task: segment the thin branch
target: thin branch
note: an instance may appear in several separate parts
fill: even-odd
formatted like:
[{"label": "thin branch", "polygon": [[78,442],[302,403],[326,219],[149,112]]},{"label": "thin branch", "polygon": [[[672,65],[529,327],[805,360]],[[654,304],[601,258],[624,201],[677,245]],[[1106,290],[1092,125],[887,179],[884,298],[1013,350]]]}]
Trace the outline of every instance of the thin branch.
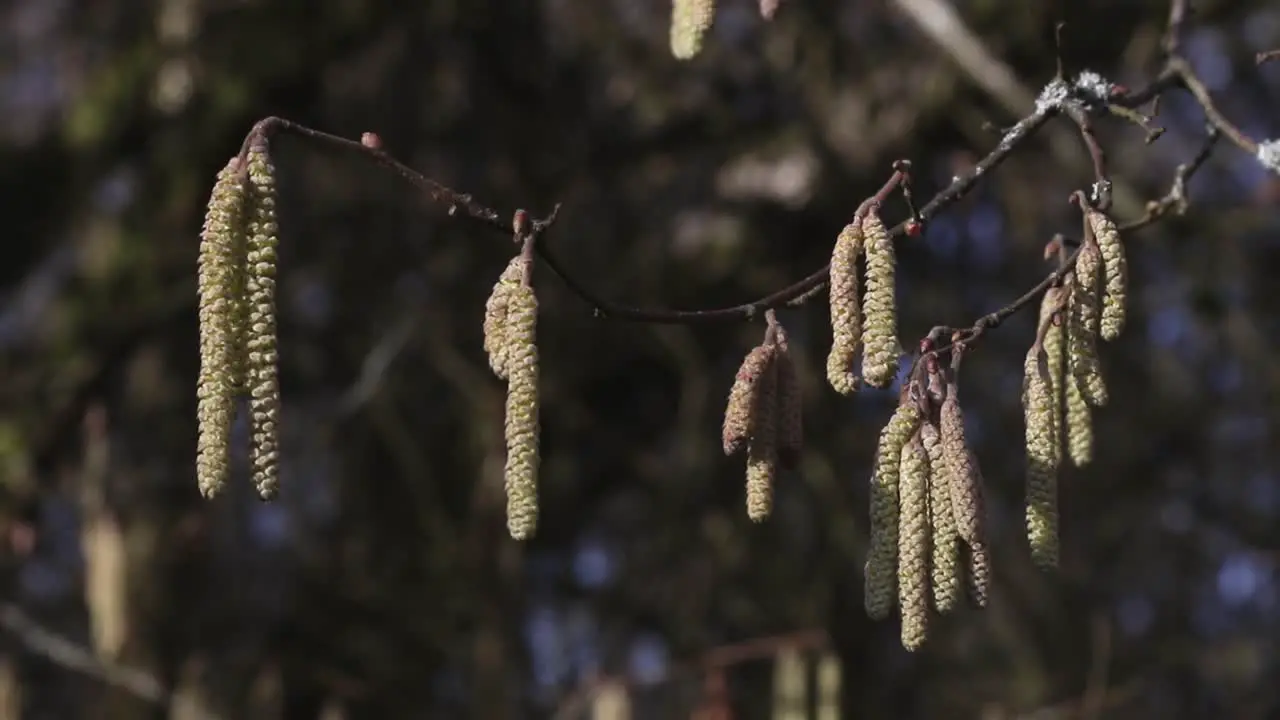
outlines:
[{"label": "thin branch", "polygon": [[1167,57],[1175,56],[1179,51],[1183,28],[1188,18],[1189,4],[1188,0],[1171,0],[1166,30],[1162,42],[1162,46]]},{"label": "thin branch", "polygon": [[1183,84],[1201,106],[1209,122],[1215,127],[1231,142],[1251,156],[1256,156],[1258,151],[1258,143],[1249,137],[1231,122],[1218,110],[1208,89],[1187,60],[1179,56],[1169,58],[1169,68],[1181,78]]},{"label": "thin branch", "polygon": [[161,705],[168,701],[169,693],[160,681],[146,671],[104,661],[94,652],[44,627],[14,604],[0,605],[0,625],[22,643],[26,649],[64,669],[91,677],[107,685],[124,690],[145,701]]},{"label": "thin branch", "polygon": [[1266,51],[1257,53],[1255,60],[1257,65],[1261,65],[1276,59],[1280,59],[1280,49],[1276,49],[1274,50]]}]

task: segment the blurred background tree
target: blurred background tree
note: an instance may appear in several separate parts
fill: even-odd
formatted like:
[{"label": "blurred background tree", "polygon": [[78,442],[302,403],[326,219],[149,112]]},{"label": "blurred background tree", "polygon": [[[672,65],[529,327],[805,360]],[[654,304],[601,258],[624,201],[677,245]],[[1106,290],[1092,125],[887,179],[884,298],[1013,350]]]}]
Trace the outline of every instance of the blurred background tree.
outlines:
[{"label": "blurred background tree", "polygon": [[[771,717],[773,655],[794,646],[839,657],[844,718],[1271,717],[1280,710],[1277,422],[1280,369],[1270,351],[1280,313],[1277,183],[1254,159],[1224,144],[1190,184],[1191,211],[1130,236],[1133,297],[1128,333],[1104,351],[1113,401],[1096,415],[1100,451],[1092,467],[1063,477],[1063,569],[1054,576],[1033,570],[1022,535],[1021,360],[1033,333],[1029,312],[987,337],[966,364],[966,412],[991,499],[996,580],[991,605],[941,620],[921,653],[902,651],[895,622],[869,623],[861,609],[867,482],[874,439],[896,400],[896,388],[843,399],[826,388],[821,367],[830,339],[824,302],[781,313],[801,361],[809,442],[799,471],[782,478],[772,520],[754,526],[743,511],[741,462],[720,455],[719,417],[736,365],[761,332],[758,324],[646,325],[601,320],[551,276],[540,283],[544,437],[540,530],[527,545],[509,540],[502,514],[502,385],[488,373],[479,338],[484,299],[513,248],[428,206],[372,165],[285,137],[274,145],[281,189],[282,500],[264,506],[245,483],[213,504],[200,501],[194,483],[197,232],[213,178],[257,119],[275,114],[351,138],[375,130],[390,152],[430,176],[506,210],[565,208],[547,241],[581,282],[617,302],[682,309],[738,304],[821,268],[841,227],[899,157],[915,161],[917,195],[926,199],[990,150],[1055,71],[1054,24],[1064,19],[1063,61],[1137,89],[1159,72],[1168,1],[1045,3],[788,0],[768,24],[749,0],[723,0],[702,54],[683,64],[668,54],[668,2],[259,0],[14,0],[0,8],[0,479],[0,716],[19,718],[254,718],[587,717],[592,698],[630,705],[631,717]],[[903,344],[937,324],[963,325],[1016,297],[1045,275],[1040,249],[1051,234],[1080,227],[1066,195],[1093,182],[1087,154],[1069,121],[1055,121],[918,238],[898,244]],[[1280,136],[1280,62],[1254,67],[1254,53],[1280,45],[1280,7],[1261,1],[1203,0],[1183,28],[1182,49],[1230,118],[1255,139]],[[1123,122],[1098,123],[1117,184],[1117,218],[1137,218],[1202,143],[1204,112],[1185,92],[1162,99],[1157,143]]]}]

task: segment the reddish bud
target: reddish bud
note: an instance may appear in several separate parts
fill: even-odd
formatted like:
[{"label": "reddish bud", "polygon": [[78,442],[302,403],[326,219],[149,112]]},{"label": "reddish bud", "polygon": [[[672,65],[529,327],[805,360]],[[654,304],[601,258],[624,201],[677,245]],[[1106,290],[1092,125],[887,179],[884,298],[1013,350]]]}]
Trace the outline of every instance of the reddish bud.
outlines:
[{"label": "reddish bud", "polygon": [[516,235],[523,236],[529,227],[528,212],[522,209],[517,209],[514,214],[513,219],[513,230]]},{"label": "reddish bud", "polygon": [[908,221],[905,227],[905,231],[908,236],[917,237],[923,232],[923,223],[913,219],[913,220]]},{"label": "reddish bud", "polygon": [[365,147],[373,149],[381,149],[382,143],[380,136],[372,132],[364,132],[361,137],[361,144]]}]

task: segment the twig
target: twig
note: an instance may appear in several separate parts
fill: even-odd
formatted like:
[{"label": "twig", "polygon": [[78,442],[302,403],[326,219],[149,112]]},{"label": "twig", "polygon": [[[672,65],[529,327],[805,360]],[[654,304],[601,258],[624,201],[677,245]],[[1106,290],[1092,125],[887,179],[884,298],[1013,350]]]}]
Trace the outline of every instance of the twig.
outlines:
[{"label": "twig", "polygon": [[1218,110],[1208,89],[1196,74],[1188,61],[1180,56],[1173,56],[1168,60],[1170,69],[1180,77],[1184,85],[1201,106],[1209,122],[1215,127],[1231,142],[1251,156],[1256,155],[1258,150],[1258,144],[1232,123]]},{"label": "twig", "polygon": [[1257,53],[1255,59],[1256,65],[1261,65],[1276,59],[1280,59],[1280,49],[1276,49],[1274,50],[1266,51]]},{"label": "twig", "polygon": [[160,681],[146,671],[104,661],[92,651],[42,626],[15,605],[5,604],[0,607],[0,626],[7,630],[31,652],[65,669],[91,677],[106,684],[126,691],[139,698],[152,703],[162,704],[168,701],[169,693]]},{"label": "twig", "polygon": [[1188,0],[1171,0],[1166,30],[1163,39],[1162,46],[1167,57],[1171,57],[1179,53],[1182,31],[1187,19],[1189,6]]}]

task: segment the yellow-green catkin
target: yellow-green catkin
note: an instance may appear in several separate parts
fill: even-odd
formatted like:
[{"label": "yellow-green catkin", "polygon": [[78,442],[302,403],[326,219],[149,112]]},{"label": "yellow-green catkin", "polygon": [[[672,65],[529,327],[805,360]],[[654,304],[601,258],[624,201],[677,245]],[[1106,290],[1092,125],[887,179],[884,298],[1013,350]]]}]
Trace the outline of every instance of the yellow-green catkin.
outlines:
[{"label": "yellow-green catkin", "polygon": [[829,306],[833,340],[827,360],[826,372],[829,384],[838,392],[847,395],[857,390],[862,381],[852,368],[860,347],[862,332],[862,316],[859,297],[859,283],[857,271],[857,261],[862,252],[863,244],[863,233],[861,223],[855,222],[846,225],[839,235],[833,249],[829,272]]},{"label": "yellow-green catkin", "polygon": [[1090,463],[1093,457],[1094,439],[1092,424],[1091,409],[1081,389],[1081,385],[1072,378],[1068,378],[1065,401],[1066,405],[1065,413],[1068,457],[1075,467],[1082,467]]},{"label": "yellow-green catkin", "polygon": [[1045,568],[1057,567],[1058,561],[1057,456],[1054,445],[1054,422],[1050,380],[1043,348],[1036,342],[1027,353],[1024,363],[1023,399],[1025,420],[1026,470],[1026,525],[1033,561],[1039,566]]},{"label": "yellow-green catkin", "polygon": [[865,216],[863,223],[866,257],[866,292],[863,306],[864,312],[862,376],[866,383],[877,388],[887,387],[896,375],[901,353],[897,336],[896,313],[895,257],[892,241],[878,213],[873,209]]},{"label": "yellow-green catkin", "polygon": [[260,498],[271,501],[279,493],[279,440],[280,394],[278,374],[277,316],[275,299],[276,291],[278,232],[274,170],[264,142],[252,145],[248,157],[248,172],[250,184],[249,209],[249,230],[246,255],[248,308],[246,381],[248,389],[251,414],[250,432],[251,442],[249,456],[252,480]]},{"label": "yellow-green catkin", "polygon": [[1076,260],[1071,295],[1068,335],[1068,353],[1072,374],[1085,400],[1092,406],[1102,406],[1108,402],[1108,391],[1102,374],[1097,347],[1097,339],[1100,321],[1100,289],[1102,258],[1098,245],[1090,242],[1083,246]]},{"label": "yellow-green catkin", "polygon": [[775,360],[767,365],[756,387],[751,438],[748,445],[746,469],[746,502],[748,517],[755,522],[762,522],[770,515],[773,504],[773,489],[777,474],[778,422],[778,364]]},{"label": "yellow-green catkin", "polygon": [[1042,335],[1045,362],[1049,383],[1051,403],[1051,415],[1053,420],[1052,439],[1056,465],[1060,462],[1065,438],[1063,418],[1063,391],[1065,387],[1066,356],[1065,356],[1066,344],[1065,340],[1066,330],[1062,314],[1067,291],[1062,286],[1048,289],[1042,300],[1040,320],[1044,331]]},{"label": "yellow-green catkin", "polygon": [[706,33],[713,23],[715,12],[715,0],[673,0],[672,14],[670,28],[670,47],[673,57],[682,60],[689,60],[701,51]]},{"label": "yellow-green catkin", "polygon": [[976,607],[983,608],[987,607],[990,589],[991,573],[989,551],[986,544],[979,542],[970,545],[967,556],[968,574],[966,575],[968,592],[971,600]]},{"label": "yellow-green catkin", "polygon": [[507,449],[505,473],[505,487],[507,499],[507,522],[510,535],[518,541],[531,538],[536,528],[538,513],[538,498],[537,481],[540,463],[539,441],[540,437],[539,354],[536,339],[538,304],[533,288],[521,282],[513,287],[508,297],[507,318],[507,354],[508,388],[506,403],[505,434]]},{"label": "yellow-green catkin", "polygon": [[928,457],[928,482],[929,516],[931,527],[931,584],[934,607],[941,613],[947,613],[958,605],[963,595],[962,572],[959,557],[959,539],[951,505],[950,488],[950,472],[945,462],[939,428],[931,422],[925,422],[919,430],[920,438]]},{"label": "yellow-green catkin", "polygon": [[200,366],[197,393],[198,404],[197,481],[199,491],[206,497],[213,497],[223,489],[229,475],[230,457],[230,432],[234,414],[236,383],[233,369],[239,362],[239,350],[234,322],[237,301],[236,276],[242,272],[236,256],[236,245],[243,245],[245,193],[239,174],[239,161],[233,157],[219,173],[211,194],[202,231],[198,259],[198,283]]},{"label": "yellow-green catkin", "polygon": [[495,284],[485,306],[485,313],[483,327],[483,343],[491,369],[497,377],[504,380],[508,378],[507,360],[508,356],[507,339],[507,327],[508,301],[513,288],[519,285],[525,274],[527,262],[522,255],[516,255],[510,261]]},{"label": "yellow-green catkin", "polygon": [[939,427],[944,465],[947,469],[951,508],[957,533],[961,539],[971,546],[985,542],[983,480],[978,466],[967,444],[963,415],[956,387],[953,383],[939,410]]},{"label": "yellow-green catkin", "polygon": [[781,325],[776,325],[778,353],[777,357],[778,433],[777,451],[779,461],[784,467],[793,468],[798,465],[803,446],[803,408],[801,387],[795,361],[792,356],[787,333]]},{"label": "yellow-green catkin", "polygon": [[869,509],[870,541],[864,574],[865,578],[864,602],[868,616],[873,619],[886,619],[894,604],[898,556],[899,478],[902,449],[914,433],[922,420],[922,413],[915,403],[905,397],[879,435],[870,488]]},{"label": "yellow-green catkin", "polygon": [[918,432],[901,451],[899,476],[900,510],[898,545],[898,596],[901,618],[901,642],[907,651],[915,651],[922,646],[927,636],[929,613],[929,550],[930,540],[929,493],[929,457]]},{"label": "yellow-green catkin", "polygon": [[726,455],[733,455],[745,449],[754,434],[756,412],[761,405],[758,399],[762,380],[772,371],[778,352],[777,344],[766,343],[752,349],[746,356],[740,366],[730,391],[723,422],[722,435],[723,450]]},{"label": "yellow-green catkin", "polygon": [[1115,223],[1104,213],[1091,209],[1088,213],[1088,220],[1101,252],[1103,264],[1103,280],[1104,288],[1100,324],[1100,333],[1103,340],[1112,341],[1119,337],[1125,326],[1128,277],[1127,261],[1123,243]]}]

